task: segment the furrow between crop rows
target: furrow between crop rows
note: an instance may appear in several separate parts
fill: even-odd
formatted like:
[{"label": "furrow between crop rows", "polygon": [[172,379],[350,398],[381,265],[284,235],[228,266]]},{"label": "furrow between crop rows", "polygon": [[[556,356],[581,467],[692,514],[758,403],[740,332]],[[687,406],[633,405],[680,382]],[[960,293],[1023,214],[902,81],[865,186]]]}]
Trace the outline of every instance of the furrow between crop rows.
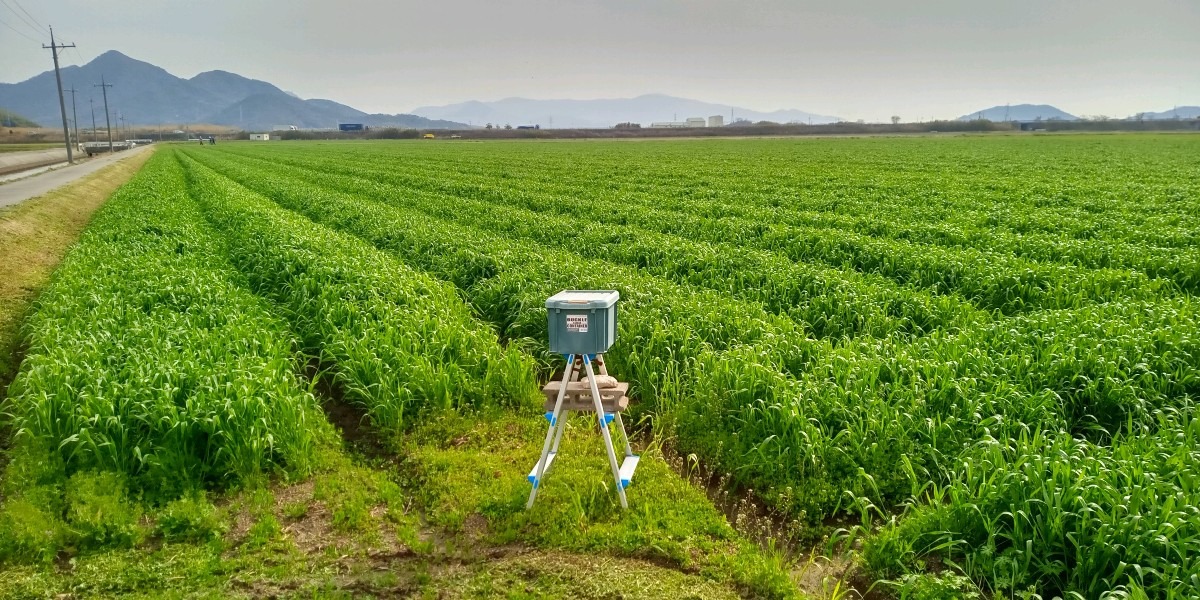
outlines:
[{"label": "furrow between crop rows", "polygon": [[[1151,279],[1142,273],[1111,269],[1090,269],[1061,264],[1044,264],[992,252],[921,245],[901,240],[884,240],[840,230],[772,224],[766,221],[699,213],[680,213],[599,200],[588,205],[542,194],[538,200],[540,209],[568,214],[582,211],[606,222],[638,224],[664,234],[773,252],[796,262],[818,261],[836,268],[855,270],[892,279],[900,284],[924,288],[938,294],[959,294],[985,310],[998,310],[1008,315],[1033,310],[1077,307],[1085,303],[1135,295],[1149,298],[1172,293],[1171,281]],[[500,205],[538,194],[505,187],[483,187],[452,182],[428,183],[424,186],[453,196],[488,197]],[[307,163],[306,168],[358,175],[365,179],[397,180],[396,176],[363,169],[351,163],[326,163],[319,167]]]},{"label": "furrow between crop rows", "polygon": [[357,239],[324,228],[277,207],[189,159],[183,159],[190,190],[213,225],[226,235],[232,262],[244,272],[253,290],[281,305],[307,351],[319,356],[323,365],[331,369],[349,399],[363,406],[377,428],[387,431],[401,430],[422,412],[501,405],[529,407],[536,392],[533,363],[516,350],[501,350],[494,333],[474,320],[454,290],[395,261]]},{"label": "furrow between crop rows", "polygon": [[[287,544],[268,501],[251,533],[224,536],[203,493],[315,475],[312,493],[346,473],[378,473],[352,518],[395,529],[395,542],[420,546],[433,529],[488,551],[504,543],[658,561],[754,596],[794,594],[785,561],[738,536],[703,494],[672,471],[660,447],[751,499],[795,519],[786,530],[814,540],[851,517],[866,526],[851,533],[867,578],[891,580],[905,593],[930,585],[954,597],[1187,598],[1200,584],[1200,322],[1196,136],[1118,135],[570,143],[445,141],[227,144],[163,149],[107,204],[71,252],[27,324],[29,351],[0,415],[15,434],[0,492],[0,561],[46,563],[103,548],[145,549],[137,536],[191,530],[194,516],[211,542],[260,537]],[[541,447],[541,383],[562,365],[549,351],[545,299],[563,289],[619,290],[617,342],[604,357],[611,374],[630,383],[642,459],[626,512],[614,502],[594,438],[571,439],[533,510],[524,511],[525,472]],[[328,393],[335,422],[343,399],[370,418],[370,434],[403,458],[393,474],[361,468],[343,453],[311,390]],[[213,564],[283,555],[236,540]],[[324,497],[335,528],[346,514]]]},{"label": "furrow between crop rows", "polygon": [[[585,257],[620,263],[680,284],[702,287],[763,304],[768,310],[789,316],[812,330],[817,337],[834,339],[864,335],[883,337],[894,334],[919,335],[938,329],[957,329],[989,318],[955,297],[931,295],[896,286],[881,278],[859,277],[854,273],[789,261],[767,253],[689,241],[680,237],[654,233],[633,226],[597,224],[591,220],[542,213],[459,197],[410,191],[396,185],[382,185],[374,179],[302,171],[260,164],[254,167],[222,161],[221,169],[243,182],[252,181],[263,172],[278,172],[281,177],[301,180],[404,207],[420,208],[453,205],[460,208],[451,215],[464,225],[486,229],[508,237],[522,238]],[[446,211],[439,211],[437,216],[451,216]]]},{"label": "furrow between crop rows", "polygon": [[[716,202],[709,192],[696,199],[686,188],[673,187],[660,178],[652,188],[634,193],[609,189],[629,175],[613,168],[613,178],[603,181],[572,179],[574,171],[567,167],[542,162],[523,170],[511,162],[503,163],[503,177],[497,177],[497,164],[460,163],[453,166],[457,175],[452,183],[436,176],[437,171],[406,163],[397,173],[395,161],[367,156],[355,161],[356,168],[401,174],[409,187],[478,197],[502,193],[506,202],[538,189],[539,195],[575,198],[582,206],[642,206],[716,218],[732,218],[794,226],[806,230],[849,232],[953,250],[972,249],[985,252],[996,252],[1041,263],[1064,263],[1092,269],[1132,269],[1156,278],[1168,279],[1194,293],[1200,283],[1200,256],[1193,246],[1154,248],[1143,239],[1111,240],[1096,238],[1133,221],[1141,224],[1156,213],[1148,212],[1096,223],[1094,212],[1082,211],[1083,218],[1070,236],[1061,236],[1064,226],[1061,206],[1050,216],[1039,217],[1028,213],[998,212],[989,200],[987,213],[956,205],[949,207],[943,180],[938,187],[913,187],[909,194],[902,185],[875,198],[838,198],[836,206],[861,203],[855,214],[843,214],[826,206],[803,210],[806,198],[785,183],[768,183],[766,189],[726,189],[724,179],[711,183],[719,194],[739,198],[739,203]],[[875,216],[880,209],[905,218],[881,220]],[[517,190],[505,184],[514,178],[529,182]],[[295,156],[293,162],[313,161],[312,157]],[[1018,196],[1026,191],[1015,187],[1007,192]],[[1106,207],[1121,206],[1110,200],[1104,201]],[[914,214],[913,208],[927,212]]]},{"label": "furrow between crop rows", "polygon": [[[504,306],[504,316],[495,320],[508,330],[544,340],[545,319],[539,301],[570,282],[586,287],[614,286],[630,299],[622,320],[621,349],[614,347],[612,364],[636,383],[651,412],[678,425],[682,443],[721,467],[729,468],[755,489],[770,489],[777,503],[820,515],[840,504],[843,489],[893,502],[909,493],[915,481],[942,480],[963,444],[989,432],[1016,435],[1027,429],[1069,429],[1104,439],[1128,420],[1145,421],[1156,409],[1194,391],[1195,369],[1186,362],[1196,354],[1195,340],[1187,336],[1157,337],[1145,333],[1192,327],[1196,316],[1166,303],[1151,313],[1139,302],[1093,305],[1077,311],[1044,311],[950,335],[941,333],[907,342],[890,339],[852,342],[841,348],[817,347],[793,378],[781,374],[772,348],[782,340],[774,335],[711,351],[707,346],[647,343],[664,323],[676,324],[699,306],[647,287],[653,280],[615,278],[613,268],[595,277],[568,255],[551,252],[358,197],[261,174],[254,185],[281,205],[359,236],[457,284],[482,311]],[[687,328],[665,327],[672,339],[687,339],[691,324],[707,322],[703,309]],[[903,456],[914,466],[908,474],[895,469]],[[1130,341],[1096,349],[1094,339]],[[548,271],[555,263],[576,271],[564,275]],[[1141,368],[1158,375],[1147,379],[1132,377]],[[464,273],[463,264],[485,265]]]}]

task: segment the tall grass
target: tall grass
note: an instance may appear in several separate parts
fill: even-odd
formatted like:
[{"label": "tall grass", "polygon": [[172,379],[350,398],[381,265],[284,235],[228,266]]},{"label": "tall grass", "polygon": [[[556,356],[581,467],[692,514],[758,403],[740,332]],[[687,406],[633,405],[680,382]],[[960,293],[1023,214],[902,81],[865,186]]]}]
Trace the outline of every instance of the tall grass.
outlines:
[{"label": "tall grass", "polygon": [[315,401],[296,375],[298,360],[287,325],[270,314],[267,306],[241,286],[241,277],[227,262],[221,242],[204,224],[171,157],[159,155],[110,199],[66,258],[26,325],[28,351],[4,408],[5,420],[14,432],[14,445],[44,448],[58,456],[67,474],[82,470],[108,470],[126,474],[148,491],[172,494],[194,486],[224,486],[262,473],[284,472],[302,474],[313,468],[319,446],[330,443],[331,431]]}]

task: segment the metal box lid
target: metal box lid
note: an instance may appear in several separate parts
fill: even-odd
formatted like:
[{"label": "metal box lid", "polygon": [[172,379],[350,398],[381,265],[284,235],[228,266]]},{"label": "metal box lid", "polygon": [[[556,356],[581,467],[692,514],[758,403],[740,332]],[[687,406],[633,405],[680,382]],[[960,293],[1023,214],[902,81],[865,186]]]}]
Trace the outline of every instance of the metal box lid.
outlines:
[{"label": "metal box lid", "polygon": [[606,309],[612,307],[619,298],[619,292],[614,290],[563,290],[546,300],[546,308],[569,309]]}]

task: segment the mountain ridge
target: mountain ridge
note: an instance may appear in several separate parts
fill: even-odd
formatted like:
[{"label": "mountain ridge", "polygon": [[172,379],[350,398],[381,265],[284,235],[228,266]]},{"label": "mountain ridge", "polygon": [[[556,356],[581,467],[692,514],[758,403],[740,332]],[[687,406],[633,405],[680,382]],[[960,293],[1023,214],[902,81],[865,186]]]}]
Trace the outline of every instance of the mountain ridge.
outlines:
[{"label": "mountain ridge", "polygon": [[[1200,119],[1200,106],[1179,106],[1168,110],[1157,112],[1148,112],[1140,113],[1141,118],[1147,120],[1193,119]],[[1130,119],[1136,119],[1139,115],[1132,115]]]},{"label": "mountain ridge", "polygon": [[[537,125],[543,128],[609,128],[629,121],[646,126],[658,121],[682,121],[690,117],[721,116],[726,124],[736,120],[823,124],[841,121],[839,117],[791,109],[763,111],[655,93],[626,98],[569,99],[535,99],[513,96],[491,101],[471,100],[451,104],[418,107],[409,114],[369,113],[329,99],[304,99],[271,83],[219,69],[205,71],[190,78],[180,78],[155,65],[109,50],[83,65],[72,65],[61,69],[64,87],[79,89],[74,112],[82,116],[80,125],[88,125],[92,108],[99,108],[96,126],[104,126],[104,108],[98,84],[102,78],[108,85],[109,106],[115,126],[125,117],[125,124],[178,126],[189,123],[208,123],[250,130],[266,130],[278,127],[331,128],[348,121],[375,127],[398,127],[428,129],[461,129],[491,123],[497,126]],[[46,71],[17,83],[0,83],[0,108],[40,123],[60,123],[54,71]],[[1079,120],[1076,116],[1049,104],[998,105],[958,117],[964,121],[982,118],[994,121]],[[1160,112],[1144,112],[1128,116],[1129,120],[1200,119],[1200,106],[1183,106]]]},{"label": "mountain ridge", "polygon": [[820,124],[838,122],[840,117],[812,113],[796,109],[787,109],[765,112],[724,104],[719,104],[656,93],[626,98],[570,99],[534,99],[519,97],[509,97],[491,101],[472,100],[444,105],[417,107],[411,113],[428,118],[438,118],[472,123],[477,126],[489,122],[498,125],[538,125],[544,128],[608,128],[622,122],[634,122],[648,127],[652,122],[681,121],[690,117],[722,116],[729,124],[731,108],[735,119],[744,119],[752,121],[797,122]]},{"label": "mountain ridge", "polygon": [[[90,121],[91,108],[99,108],[98,126],[104,126],[102,92],[95,86],[102,80],[112,86],[107,89],[108,104],[115,126],[122,116],[127,124],[148,125],[176,125],[188,123],[206,123],[250,130],[267,130],[275,127],[332,128],[343,122],[359,122],[372,127],[392,126],[428,129],[466,128],[462,123],[428,119],[408,114],[370,114],[330,100],[306,100],[284,91],[273,84],[222,70],[205,71],[189,79],[180,78],[155,65],[129,57],[116,50],[108,50],[82,66],[73,65],[61,69],[64,88],[74,87],[84,92],[75,98],[81,126]],[[0,106],[42,123],[60,122],[54,71],[46,71],[19,83],[0,83]],[[66,106],[71,109],[69,96]]]},{"label": "mountain ridge", "polygon": [[986,120],[997,122],[1053,120],[1076,121],[1080,118],[1054,106],[1046,104],[1015,104],[1013,105],[998,105],[961,116],[957,120],[961,121]]}]

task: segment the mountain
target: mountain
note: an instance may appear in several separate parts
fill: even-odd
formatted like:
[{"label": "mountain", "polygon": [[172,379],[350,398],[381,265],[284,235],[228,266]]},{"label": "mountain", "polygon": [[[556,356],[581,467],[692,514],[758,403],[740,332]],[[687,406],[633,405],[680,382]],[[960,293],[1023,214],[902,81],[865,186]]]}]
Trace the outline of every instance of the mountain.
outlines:
[{"label": "mountain", "polygon": [[578,100],[540,100],[521,98],[508,98],[491,102],[471,101],[441,106],[427,106],[414,109],[412,113],[428,118],[467,122],[477,126],[487,123],[519,125],[539,125],[544,128],[608,128],[622,122],[635,122],[647,127],[651,122],[681,120],[691,117],[723,116],[729,123],[731,109],[735,118],[753,121],[796,122],[819,124],[838,122],[840,118],[794,110],[783,110],[765,112],[658,94],[648,94],[633,98]]},{"label": "mountain", "polygon": [[[69,66],[61,69],[63,87],[77,89],[76,104],[90,121],[89,98],[94,99],[98,125],[103,125],[103,109],[102,90],[92,84],[99,84],[102,76],[112,87],[108,89],[108,104],[114,120],[120,113],[133,122],[144,123],[161,123],[197,121],[201,115],[219,108],[217,98],[151,64],[131,59],[116,51],[108,51],[83,66]],[[21,83],[0,85],[0,104],[41,123],[56,123],[61,121],[54,72],[47,71]],[[67,109],[72,110],[69,93],[66,97]]]},{"label": "mountain", "polygon": [[[1181,106],[1173,109],[1160,112],[1152,112],[1142,113],[1142,118],[1146,120],[1158,120],[1185,119],[1196,119],[1200,118],[1200,106]],[[1137,118],[1137,115],[1135,115],[1129,118]]]},{"label": "mountain", "polygon": [[[97,110],[97,126],[104,126],[104,108],[102,90],[94,86],[103,80],[108,84],[108,106],[114,122],[122,115],[128,124],[176,126],[187,123],[207,123],[253,130],[292,125],[303,128],[335,128],[340,122],[358,122],[373,126],[389,125],[416,128],[466,128],[460,123],[427,120],[413,115],[372,115],[330,100],[303,100],[269,83],[218,70],[201,73],[190,79],[179,78],[154,65],[131,58],[117,51],[108,51],[82,66],[71,66],[61,69],[64,88],[77,88],[76,106],[82,125],[90,122],[92,106]],[[0,106],[42,123],[61,122],[54,73],[49,71],[19,83],[0,83]],[[69,94],[66,109],[71,110]]]},{"label": "mountain", "polygon": [[1016,105],[999,105],[959,117],[958,121],[969,121],[982,119],[997,122],[1048,120],[1065,120],[1072,121],[1079,120],[1079,118],[1051,105],[1018,104]]},{"label": "mountain", "polygon": [[358,111],[350,112],[332,111],[319,104],[310,104],[311,101],[298,99],[281,92],[275,93],[265,92],[247,96],[220,110],[207,115],[200,120],[206,123],[229,124],[246,129],[271,129],[275,127],[292,125],[302,128],[322,128],[335,127],[339,121],[347,121],[360,122],[359,115],[364,114]]},{"label": "mountain", "polygon": [[187,81],[219,99],[219,104],[229,105],[256,94],[276,94],[282,92],[278,87],[266,82],[248,78],[222,70],[216,70],[200,73]]}]

